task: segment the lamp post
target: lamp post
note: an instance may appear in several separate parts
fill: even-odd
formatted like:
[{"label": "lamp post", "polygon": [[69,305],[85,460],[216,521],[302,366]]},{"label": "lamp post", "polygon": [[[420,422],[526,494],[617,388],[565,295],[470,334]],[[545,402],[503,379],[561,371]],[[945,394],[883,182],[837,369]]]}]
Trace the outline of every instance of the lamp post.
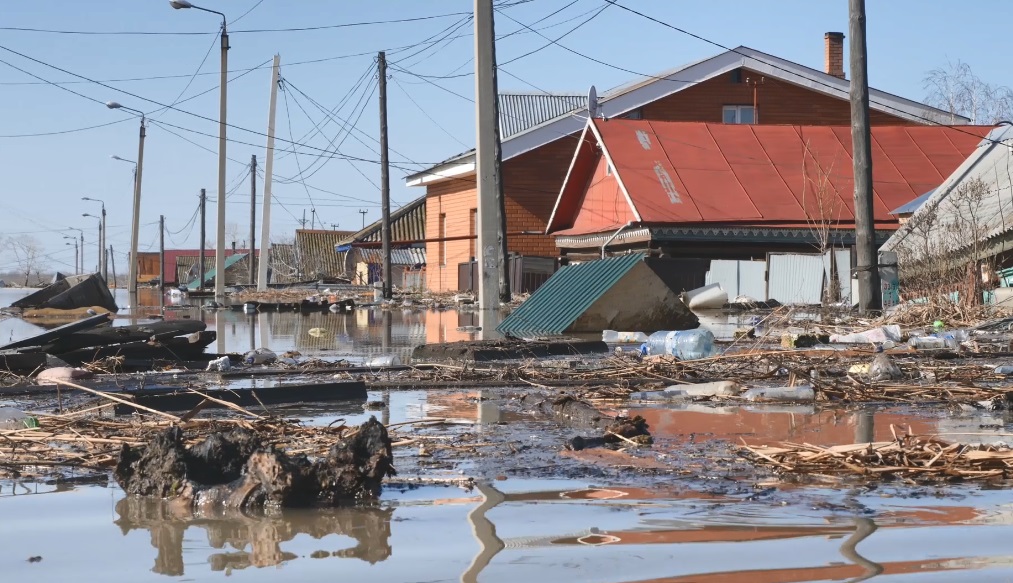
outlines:
[{"label": "lamp post", "polygon": [[[132,307],[136,306],[138,260],[137,254],[139,231],[140,207],[145,131],[145,114],[141,111],[124,106],[113,100],[105,104],[109,109],[122,109],[136,113],[140,116],[140,125],[137,161],[135,165],[133,206],[131,236],[131,244],[128,271],[128,285],[129,305]],[[114,160],[121,158],[114,156]]]},{"label": "lamp post", "polygon": [[217,227],[215,293],[215,297],[223,297],[225,293],[225,226],[226,196],[226,130],[227,108],[227,73],[228,69],[227,58],[229,46],[226,16],[220,12],[197,6],[186,0],[169,0],[170,6],[175,9],[195,9],[206,12],[216,14],[222,17],[221,34],[221,60],[219,134],[219,152],[217,210]]},{"label": "lamp post", "polygon": [[[78,266],[79,262],[79,252],[78,241],[77,237],[71,236],[63,236],[63,239],[68,239],[72,240],[75,250],[75,264],[74,262],[75,275],[80,273]],[[72,245],[68,241],[65,245]]]},{"label": "lamp post", "polygon": [[88,213],[82,213],[82,217],[90,217],[98,220],[98,235],[97,239],[98,243],[96,273],[101,274],[102,261],[104,256],[102,247],[103,245],[104,238],[102,217]]},{"label": "lamp post", "polygon": [[87,201],[100,202],[101,206],[101,211],[100,252],[100,265],[99,270],[103,278],[108,286],[108,260],[106,247],[107,239],[107,234],[106,209],[103,201],[99,199],[88,197],[82,197],[82,201]]}]

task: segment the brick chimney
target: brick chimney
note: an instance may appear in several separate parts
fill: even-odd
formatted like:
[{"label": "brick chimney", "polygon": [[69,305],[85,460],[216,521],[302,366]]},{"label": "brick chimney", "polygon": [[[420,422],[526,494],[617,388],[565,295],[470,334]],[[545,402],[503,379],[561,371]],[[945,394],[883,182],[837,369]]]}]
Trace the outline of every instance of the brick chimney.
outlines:
[{"label": "brick chimney", "polygon": [[823,69],[827,75],[832,75],[837,78],[844,79],[844,32],[829,32],[822,36],[824,40],[823,47],[824,64]]}]

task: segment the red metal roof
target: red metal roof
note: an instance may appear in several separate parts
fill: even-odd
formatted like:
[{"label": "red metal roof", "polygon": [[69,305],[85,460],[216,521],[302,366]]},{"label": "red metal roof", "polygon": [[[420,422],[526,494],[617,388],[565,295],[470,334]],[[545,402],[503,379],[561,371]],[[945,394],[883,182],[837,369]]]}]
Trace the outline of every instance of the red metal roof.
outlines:
[{"label": "red metal roof", "polygon": [[[828,220],[844,228],[854,227],[851,127],[744,125],[614,119],[591,121],[585,130],[548,227],[548,233],[574,235],[612,231],[629,220],[629,212],[618,212],[618,205],[627,205],[635,221],[649,225],[674,224],[727,224],[768,227],[809,225],[812,221]],[[872,147],[875,219],[878,228],[897,228],[896,218],[888,212],[939,185],[975,149],[992,126],[879,126],[872,128]],[[602,167],[609,160],[614,168],[607,172]]]}]

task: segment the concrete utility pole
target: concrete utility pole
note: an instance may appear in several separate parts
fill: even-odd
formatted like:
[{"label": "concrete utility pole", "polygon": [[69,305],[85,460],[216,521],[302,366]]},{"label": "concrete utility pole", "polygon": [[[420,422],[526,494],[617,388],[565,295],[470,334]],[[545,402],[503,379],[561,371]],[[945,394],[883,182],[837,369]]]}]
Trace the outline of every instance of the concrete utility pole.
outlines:
[{"label": "concrete utility pole", "polygon": [[315,230],[316,224],[315,219],[316,221],[316,212],[315,208],[311,208],[311,230]]},{"label": "concrete utility pole", "polygon": [[159,235],[159,286],[160,306],[164,308],[164,291],[165,255],[164,236],[165,232],[164,215],[160,215],[159,222],[159,226],[160,230]]},{"label": "concrete utility pole", "polygon": [[384,299],[392,299],[391,269],[390,201],[387,107],[386,74],[385,52],[379,52],[378,59],[380,123],[380,156],[382,220],[381,225],[381,236],[383,260],[382,269],[382,291]]},{"label": "concrete utility pole", "polygon": [[493,6],[493,0],[474,0],[476,104],[476,178],[478,194],[477,232],[477,258],[479,273],[478,297],[480,309],[480,325],[486,339],[498,321],[499,303],[510,299],[509,279],[504,275],[507,267],[505,217],[500,169],[501,147],[498,126],[498,107]]},{"label": "concrete utility pole", "polygon": [[199,269],[198,290],[203,291],[206,271],[205,257],[206,235],[206,190],[202,188],[200,192],[200,228],[199,265]]},{"label": "concrete utility pole", "polygon": [[257,285],[258,291],[267,291],[270,247],[270,215],[273,174],[274,146],[275,136],[275,118],[280,60],[280,55],[276,54],[273,61],[269,113],[267,147],[265,170],[264,193],[260,256]]},{"label": "concrete utility pole", "polygon": [[134,185],[134,198],[133,203],[130,260],[128,268],[128,289],[129,304],[132,309],[137,306],[138,251],[138,245],[140,214],[140,207],[143,166],[144,143],[146,135],[145,117],[142,113],[140,123],[137,161]]},{"label": "concrete utility pole", "polygon": [[252,287],[256,282],[256,276],[255,253],[256,248],[255,241],[256,213],[256,174],[257,162],[256,155],[252,155],[250,169],[251,193],[250,235],[250,239],[248,247],[249,253],[248,257],[249,267],[249,282]]},{"label": "concrete utility pole", "polygon": [[113,281],[115,282],[117,278],[115,264],[115,255],[114,250],[112,246],[109,246],[109,253],[111,262],[111,266],[113,274]]},{"label": "concrete utility pole", "polygon": [[875,239],[873,201],[873,173],[871,155],[871,141],[867,63],[866,23],[865,0],[849,0],[850,64],[852,77],[850,95],[852,127],[853,152],[855,228],[859,301],[859,313],[864,314],[881,310],[882,296]]},{"label": "concrete utility pole", "polygon": [[369,212],[366,210],[360,210],[358,211],[361,216],[362,220],[362,228],[363,230],[365,226],[365,222],[366,214]]}]

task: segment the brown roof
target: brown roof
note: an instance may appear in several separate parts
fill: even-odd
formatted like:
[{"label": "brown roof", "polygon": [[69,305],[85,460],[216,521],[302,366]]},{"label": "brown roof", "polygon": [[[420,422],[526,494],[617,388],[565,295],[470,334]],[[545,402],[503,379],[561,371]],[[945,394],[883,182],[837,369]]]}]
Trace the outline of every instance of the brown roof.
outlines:
[{"label": "brown roof", "polygon": [[295,232],[295,244],[300,270],[303,276],[311,278],[318,276],[340,276],[346,271],[342,258],[335,250],[335,245],[354,233],[351,231],[325,230],[312,230],[300,229]]}]

